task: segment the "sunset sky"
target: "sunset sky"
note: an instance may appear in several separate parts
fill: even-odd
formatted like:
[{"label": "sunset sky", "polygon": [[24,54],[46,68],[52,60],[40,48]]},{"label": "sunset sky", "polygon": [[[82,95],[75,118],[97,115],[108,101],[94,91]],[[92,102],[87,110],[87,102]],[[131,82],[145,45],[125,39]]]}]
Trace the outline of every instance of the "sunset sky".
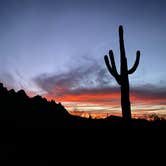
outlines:
[{"label": "sunset sky", "polygon": [[130,76],[132,112],[133,116],[143,116],[146,114],[156,113],[163,116],[166,116],[166,39],[166,1],[162,0],[0,0],[0,81],[9,88],[14,88],[15,90],[24,89],[30,96],[38,94],[61,103],[70,111],[80,111],[81,115],[85,111],[97,113],[107,113],[121,116],[120,99],[120,91],[119,86],[107,70],[104,61],[104,55],[108,53],[111,48],[114,51],[116,64],[119,72],[119,59],[118,26],[123,24],[124,30],[124,36],[129,69],[133,65],[136,55],[136,50],[141,50],[141,56],[140,63],[135,73]]}]

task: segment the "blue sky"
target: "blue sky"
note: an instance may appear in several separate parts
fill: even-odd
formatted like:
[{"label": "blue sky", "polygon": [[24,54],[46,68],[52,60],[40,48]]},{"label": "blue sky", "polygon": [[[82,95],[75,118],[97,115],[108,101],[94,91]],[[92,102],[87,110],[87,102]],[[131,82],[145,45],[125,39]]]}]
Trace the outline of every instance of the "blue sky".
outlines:
[{"label": "blue sky", "polygon": [[[165,90],[166,76],[165,69],[166,55],[166,49],[165,45],[166,41],[166,2],[163,0],[53,0],[0,0],[0,79],[6,86],[18,89],[23,88],[26,90],[41,94],[47,92],[49,85],[46,89],[41,86],[44,81],[53,76],[57,76],[74,73],[74,71],[82,70],[80,73],[85,76],[78,82],[77,86],[96,86],[101,85],[95,75],[98,70],[103,72],[103,76],[102,80],[110,81],[110,85],[117,86],[117,84],[109,74],[105,66],[103,58],[105,54],[108,54],[109,49],[113,49],[117,66],[119,70],[119,54],[118,31],[118,25],[124,25],[124,35],[129,68],[134,63],[135,59],[136,50],[141,50],[141,56],[140,63],[137,70],[130,78],[131,86],[153,85],[157,87]],[[84,69],[89,69],[94,68],[91,70],[92,76]]]}]

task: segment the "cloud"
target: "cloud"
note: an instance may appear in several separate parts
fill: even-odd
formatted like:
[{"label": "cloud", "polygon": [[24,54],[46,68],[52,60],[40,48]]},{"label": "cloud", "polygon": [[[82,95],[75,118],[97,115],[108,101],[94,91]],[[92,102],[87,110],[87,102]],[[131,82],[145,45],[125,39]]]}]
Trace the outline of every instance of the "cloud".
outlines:
[{"label": "cloud", "polygon": [[131,88],[131,96],[136,99],[133,99],[139,102],[146,103],[150,103],[154,105],[154,104],[165,105],[166,105],[166,87],[164,86],[157,86],[150,84],[146,84],[144,85]]},{"label": "cloud", "polygon": [[4,85],[5,86],[9,88],[9,89],[13,87],[14,86],[16,86],[16,82],[13,76],[10,72],[4,72],[0,73],[0,83],[1,81]]},{"label": "cloud", "polygon": [[131,88],[131,89],[135,95],[142,97],[149,98],[165,98],[166,100],[166,87],[164,86],[157,86],[150,84],[146,84],[144,85],[143,85]]},{"label": "cloud", "polygon": [[[102,105],[115,107],[120,106],[120,86],[113,86],[112,82],[111,77],[106,69],[101,67],[97,64],[90,64],[90,65],[79,67],[73,68],[63,73],[53,74],[44,74],[37,76],[34,80],[37,85],[46,93],[43,95],[49,99],[54,99],[60,102],[75,102],[90,103],[102,106]],[[155,86],[151,84],[145,84],[139,86],[131,87],[131,103],[135,105],[143,104],[152,105],[156,104],[161,105],[166,105],[166,86]]]},{"label": "cloud", "polygon": [[108,87],[109,84],[110,86],[111,80],[105,69],[100,67],[98,64],[90,64],[92,65],[79,67],[72,69],[64,73],[54,74],[44,74],[40,75],[35,78],[34,79],[35,83],[44,91],[50,94],[57,96],[63,96],[63,95],[68,93],[73,94],[78,94],[83,93],[84,89],[85,91],[93,93],[93,89],[97,90],[101,90],[97,88],[99,87],[103,87],[102,88]]}]

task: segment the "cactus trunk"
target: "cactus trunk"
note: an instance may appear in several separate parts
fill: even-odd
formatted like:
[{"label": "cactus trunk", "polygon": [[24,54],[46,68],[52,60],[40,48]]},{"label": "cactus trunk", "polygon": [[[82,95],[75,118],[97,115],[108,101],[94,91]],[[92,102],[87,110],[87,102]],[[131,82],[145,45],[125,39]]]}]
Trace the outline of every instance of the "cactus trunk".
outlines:
[{"label": "cactus trunk", "polygon": [[131,110],[130,105],[129,88],[129,84],[128,71],[127,60],[125,50],[123,35],[123,29],[120,25],[119,30],[119,36],[120,52],[120,60],[121,64],[120,68],[121,82],[120,84],[121,88],[121,103],[122,111],[122,115],[124,119],[131,119]]},{"label": "cactus trunk", "polygon": [[131,119],[131,112],[130,103],[129,88],[129,83],[128,76],[127,76],[121,85],[121,101],[122,111],[122,115],[124,119]]}]

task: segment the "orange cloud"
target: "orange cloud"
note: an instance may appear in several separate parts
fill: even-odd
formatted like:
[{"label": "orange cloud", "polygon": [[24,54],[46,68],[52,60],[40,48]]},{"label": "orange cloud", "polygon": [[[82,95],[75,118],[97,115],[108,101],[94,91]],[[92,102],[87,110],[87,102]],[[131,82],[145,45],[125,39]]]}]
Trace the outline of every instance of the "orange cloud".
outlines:
[{"label": "orange cloud", "polygon": [[84,92],[85,93],[73,94],[65,94],[62,96],[52,96],[48,94],[45,97],[50,100],[50,99],[54,99],[55,101],[66,102],[72,102],[87,103],[99,105],[116,105],[120,103],[120,93],[117,92],[115,93],[110,94],[102,92],[98,93]]},{"label": "orange cloud", "polygon": [[[121,116],[120,91],[119,93],[118,90],[113,91],[111,90],[107,90],[103,88],[103,91],[98,89],[80,90],[79,93],[72,92],[61,95],[62,96],[54,96],[47,94],[45,97],[48,99],[53,99],[56,101],[62,102],[65,106],[71,113],[71,114],[78,115],[83,117],[87,117],[91,116],[93,118],[104,118],[108,116],[108,113],[114,115]],[[164,97],[160,98],[159,95],[152,95],[148,94],[144,95],[145,91],[144,93],[138,93],[134,92],[130,95],[132,107],[132,113],[134,117],[140,117],[143,115],[150,113],[160,113],[164,115],[165,117],[166,111],[166,98]]]},{"label": "orange cloud", "polygon": [[[76,102],[89,103],[96,104],[111,105],[115,105],[120,104],[120,92],[114,92],[108,91],[110,92],[105,92],[105,90],[101,91],[98,91],[94,89],[93,91],[83,91],[77,94],[78,93],[63,93],[63,95],[61,96],[54,96],[49,94],[45,95],[46,98],[50,100],[50,99],[54,99],[55,101],[66,102]],[[166,98],[161,98],[158,96],[155,97],[154,95],[152,96],[144,96],[144,94],[140,95],[141,94],[131,93],[130,97],[131,99],[131,103],[136,104],[145,104],[150,105],[148,104],[155,105],[166,105]],[[56,92],[55,93],[56,95]]]}]

